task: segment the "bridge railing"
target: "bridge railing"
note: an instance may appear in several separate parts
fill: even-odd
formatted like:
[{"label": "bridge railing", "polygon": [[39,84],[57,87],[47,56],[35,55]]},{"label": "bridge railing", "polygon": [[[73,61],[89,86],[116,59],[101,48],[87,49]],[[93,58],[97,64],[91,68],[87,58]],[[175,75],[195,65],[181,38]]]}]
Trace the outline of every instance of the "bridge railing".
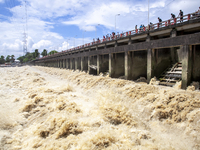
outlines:
[{"label": "bridge railing", "polygon": [[[155,30],[161,28],[168,26],[177,24],[191,20],[197,19],[200,18],[200,13],[198,12],[194,12],[194,13],[183,15],[183,17],[179,17],[172,19],[171,19],[157,23],[153,24],[151,24],[147,26],[140,28],[139,28],[135,30],[128,31],[124,33],[116,34],[117,35],[112,34],[111,36],[105,37],[102,39],[88,43],[87,43],[83,45],[79,46],[69,49],[66,50],[58,53],[53,54],[55,55],[59,55],[59,53],[63,53],[65,52],[72,51],[87,47],[101,43],[118,39],[130,36],[130,35],[134,35],[143,33],[143,32]],[[45,58],[49,56],[45,56],[41,58]]]}]

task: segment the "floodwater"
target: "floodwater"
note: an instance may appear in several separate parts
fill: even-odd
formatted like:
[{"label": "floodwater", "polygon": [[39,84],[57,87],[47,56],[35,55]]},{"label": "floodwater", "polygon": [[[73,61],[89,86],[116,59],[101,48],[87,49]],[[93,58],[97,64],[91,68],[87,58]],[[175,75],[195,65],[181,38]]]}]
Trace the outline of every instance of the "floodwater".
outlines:
[{"label": "floodwater", "polygon": [[83,72],[55,68],[37,67],[26,67],[0,68],[0,150],[30,150],[34,149],[43,150],[101,150],[103,149],[110,150],[196,150],[200,149],[200,91],[181,90],[177,88],[172,88],[153,85],[149,85],[120,79],[114,79],[102,76],[93,76]]}]

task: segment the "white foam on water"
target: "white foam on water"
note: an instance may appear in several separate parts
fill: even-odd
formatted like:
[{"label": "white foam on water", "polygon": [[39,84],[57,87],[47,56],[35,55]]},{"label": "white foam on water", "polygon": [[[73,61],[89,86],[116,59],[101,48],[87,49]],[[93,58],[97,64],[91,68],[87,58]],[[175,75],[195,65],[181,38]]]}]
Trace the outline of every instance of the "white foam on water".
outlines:
[{"label": "white foam on water", "polygon": [[0,127],[1,147],[5,149],[21,149],[25,150],[36,149],[69,149],[73,150],[84,149],[88,150],[95,149],[123,149],[147,149],[161,149],[165,150],[178,149],[200,149],[200,135],[200,93],[197,91],[186,91],[176,88],[170,88],[154,85],[141,84],[121,79],[114,79],[102,76],[93,76],[81,71],[73,71],[64,69],[40,67],[27,67],[9,68],[0,68],[1,79],[0,104]]}]

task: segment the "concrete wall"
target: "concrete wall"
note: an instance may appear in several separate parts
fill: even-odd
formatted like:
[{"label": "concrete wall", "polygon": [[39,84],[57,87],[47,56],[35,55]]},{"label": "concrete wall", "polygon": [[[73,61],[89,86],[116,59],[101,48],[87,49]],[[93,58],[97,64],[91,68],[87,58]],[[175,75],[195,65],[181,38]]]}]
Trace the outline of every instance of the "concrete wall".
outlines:
[{"label": "concrete wall", "polygon": [[164,71],[169,67],[172,65],[171,55],[170,54],[170,49],[168,48],[164,48],[166,49],[157,49],[155,55],[156,55],[155,57],[154,74],[157,77],[159,77],[163,71]]},{"label": "concrete wall", "polygon": [[130,65],[130,78],[128,79],[132,80],[136,80],[141,77],[143,77],[147,78],[147,51],[145,50],[141,51],[136,51],[130,52],[130,56],[131,60]]},{"label": "concrete wall", "polygon": [[76,69],[81,70],[81,57],[77,57],[79,58],[76,58]]},{"label": "concrete wall", "polygon": [[192,67],[193,65],[192,72],[192,80],[195,81],[200,81],[200,45],[194,45],[193,47],[192,45],[193,51],[193,59],[192,57],[193,61],[191,62],[193,63]]},{"label": "concrete wall", "polygon": [[71,61],[71,68],[69,68],[75,70],[75,58],[72,58]]},{"label": "concrete wall", "polygon": [[71,62],[70,59],[67,59],[67,69],[70,69],[71,64],[70,66]]},{"label": "concrete wall", "polygon": [[118,78],[122,76],[125,76],[125,53],[112,53],[114,54],[109,54],[109,76],[114,78]]},{"label": "concrete wall", "polygon": [[101,73],[109,72],[109,55],[108,54],[106,55],[99,55],[99,73],[100,73],[103,72]]},{"label": "concrete wall", "polygon": [[81,70],[84,71],[88,71],[88,57],[82,57],[81,60]]}]

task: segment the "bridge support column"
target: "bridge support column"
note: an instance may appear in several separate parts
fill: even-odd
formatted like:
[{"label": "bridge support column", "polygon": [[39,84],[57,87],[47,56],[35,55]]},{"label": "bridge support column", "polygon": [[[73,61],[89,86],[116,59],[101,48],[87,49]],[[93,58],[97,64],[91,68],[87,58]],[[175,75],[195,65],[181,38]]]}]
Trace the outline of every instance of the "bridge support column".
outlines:
[{"label": "bridge support column", "polygon": [[81,57],[78,57],[77,60],[77,69],[80,70],[81,70]]},{"label": "bridge support column", "polygon": [[69,66],[70,64],[69,59],[66,59],[66,69],[67,69],[71,68]]},{"label": "bridge support column", "polygon": [[130,80],[131,78],[131,72],[130,68],[132,67],[130,67],[131,63],[131,59],[130,52],[125,52],[125,78],[126,80]]},{"label": "bridge support column", "polygon": [[99,75],[100,71],[100,62],[101,64],[100,59],[100,55],[97,55],[97,75]]},{"label": "bridge support column", "polygon": [[75,70],[79,69],[78,68],[78,58],[75,58]]},{"label": "bridge support column", "polygon": [[148,49],[147,52],[147,82],[149,83],[152,77],[154,77],[154,71],[155,67],[154,69],[155,61],[155,55],[156,51],[155,53],[156,50],[154,49]]},{"label": "bridge support column", "polygon": [[61,60],[59,60],[59,68],[61,68]]},{"label": "bridge support column", "polygon": [[68,59],[65,59],[65,65],[66,67],[64,68],[68,69]]},{"label": "bridge support column", "polygon": [[91,63],[90,59],[92,58],[89,56],[88,57],[88,73],[90,73],[91,69],[90,67]]},{"label": "bridge support column", "polygon": [[[176,63],[176,49],[177,48],[173,47],[171,49],[170,47],[171,60],[173,64]],[[177,32],[174,28],[171,32],[171,37],[176,37],[177,36]]]},{"label": "bridge support column", "polygon": [[109,77],[113,77],[114,71],[114,61],[113,54],[111,52],[109,55]]},{"label": "bridge support column", "polygon": [[72,71],[73,67],[73,59],[71,57],[70,62],[70,68]]},{"label": "bridge support column", "polygon": [[65,59],[63,59],[62,62],[62,69],[66,68],[65,67]]},{"label": "bridge support column", "polygon": [[188,46],[190,45],[183,45],[182,47],[181,45],[182,57],[182,87],[180,88],[185,89],[186,89],[188,85],[189,85],[191,81],[192,65],[192,45]]},{"label": "bridge support column", "polygon": [[60,62],[60,70],[63,66],[62,60],[61,59]]},{"label": "bridge support column", "polygon": [[81,71],[83,71],[84,59],[84,57],[81,57]]}]

